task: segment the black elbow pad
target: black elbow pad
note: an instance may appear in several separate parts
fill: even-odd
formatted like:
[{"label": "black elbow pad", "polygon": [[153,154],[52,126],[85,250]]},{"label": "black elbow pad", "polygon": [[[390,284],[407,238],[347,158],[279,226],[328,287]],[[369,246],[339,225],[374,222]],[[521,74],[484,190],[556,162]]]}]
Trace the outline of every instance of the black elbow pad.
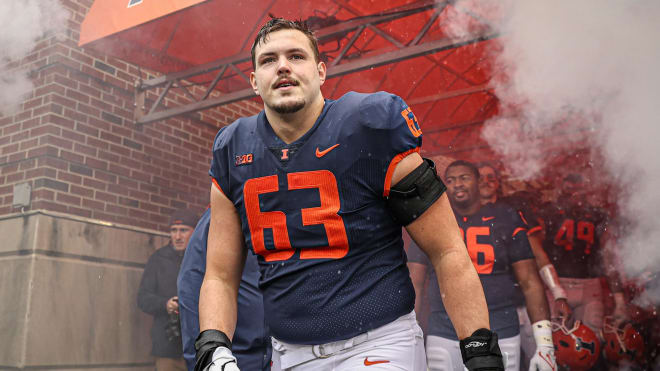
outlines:
[{"label": "black elbow pad", "polygon": [[391,188],[389,196],[385,199],[391,214],[395,220],[403,226],[406,226],[423,214],[446,190],[446,186],[438,176],[433,161],[425,158],[423,163],[421,164]]}]

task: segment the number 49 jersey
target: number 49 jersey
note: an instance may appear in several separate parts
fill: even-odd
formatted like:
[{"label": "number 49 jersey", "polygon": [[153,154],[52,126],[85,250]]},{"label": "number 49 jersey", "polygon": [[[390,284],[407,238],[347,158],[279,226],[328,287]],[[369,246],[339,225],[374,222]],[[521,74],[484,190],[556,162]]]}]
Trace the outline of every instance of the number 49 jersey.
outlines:
[{"label": "number 49 jersey", "polygon": [[587,207],[572,207],[554,206],[545,216],[546,231],[544,243],[544,249],[555,266],[559,277],[580,278],[591,278],[603,276],[605,272],[602,266],[602,252],[600,248],[600,239],[607,226],[607,217],[605,212],[599,208]]},{"label": "number 49 jersey", "polygon": [[263,111],[256,116],[240,119],[220,131],[215,138],[210,174],[216,186],[232,201],[238,212],[246,245],[258,256],[266,319],[272,335],[283,341],[298,344],[317,344],[346,339],[390,322],[412,310],[414,305],[414,293],[407,268],[400,227],[387,211],[384,197],[389,194],[392,173],[398,161],[421,147],[421,130],[412,112],[399,97],[382,92],[373,94],[348,93],[336,101],[326,100],[323,110],[313,127],[297,141],[287,145],[275,135]]}]

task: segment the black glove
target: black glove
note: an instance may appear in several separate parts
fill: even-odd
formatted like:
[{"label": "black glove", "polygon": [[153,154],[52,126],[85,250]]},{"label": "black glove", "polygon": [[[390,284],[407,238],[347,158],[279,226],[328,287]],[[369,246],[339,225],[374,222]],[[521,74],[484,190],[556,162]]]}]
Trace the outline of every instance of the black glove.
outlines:
[{"label": "black glove", "polygon": [[218,347],[225,347],[231,350],[231,341],[222,331],[211,329],[200,332],[197,338],[194,345],[196,352],[196,361],[194,371],[203,371],[213,360],[212,358],[215,351]]},{"label": "black glove", "polygon": [[504,367],[501,352],[498,343],[498,338],[496,333],[484,328],[477,330],[470,336],[460,341],[460,348],[463,361],[466,368],[471,371],[503,371]]}]

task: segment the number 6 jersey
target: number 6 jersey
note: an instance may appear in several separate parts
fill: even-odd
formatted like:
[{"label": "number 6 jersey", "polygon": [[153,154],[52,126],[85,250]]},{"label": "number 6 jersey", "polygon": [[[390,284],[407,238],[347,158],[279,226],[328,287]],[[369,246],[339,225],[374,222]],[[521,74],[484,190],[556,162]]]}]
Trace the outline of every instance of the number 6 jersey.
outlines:
[{"label": "number 6 jersey", "polygon": [[220,130],[215,139],[210,173],[216,186],[232,201],[238,212],[246,245],[258,256],[266,319],[272,335],[282,341],[299,344],[317,344],[346,339],[388,323],[411,311],[414,305],[414,293],[407,268],[401,235],[401,226],[395,223],[386,208],[384,197],[388,195],[391,177],[397,163],[408,154],[420,150],[421,130],[412,112],[399,97],[381,92],[373,94],[348,93],[336,101],[326,100],[323,110],[313,127],[297,141],[287,145],[275,135],[263,111],[255,116],[240,119]]},{"label": "number 6 jersey", "polygon": [[[462,216],[455,212],[456,219],[470,256],[481,281],[488,306],[491,329],[497,332],[501,339],[519,335],[519,322],[516,309],[516,299],[520,293],[511,264],[527,259],[534,259],[527,235],[527,226],[518,212],[501,202],[484,204],[474,215]],[[435,274],[430,274],[428,292],[431,314],[429,320],[429,334],[454,340],[458,340],[456,333],[444,306]],[[417,245],[412,244],[409,253],[410,261],[428,265],[428,271],[433,271],[433,267]]]}]

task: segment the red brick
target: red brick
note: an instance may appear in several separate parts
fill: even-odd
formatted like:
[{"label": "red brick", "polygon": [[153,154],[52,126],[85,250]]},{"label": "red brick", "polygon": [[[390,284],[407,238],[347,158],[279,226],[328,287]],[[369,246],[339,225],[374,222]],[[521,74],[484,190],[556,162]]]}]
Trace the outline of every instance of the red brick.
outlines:
[{"label": "red brick", "polygon": [[86,142],[85,141],[85,136],[77,132],[65,129],[62,129],[62,137],[75,141],[82,143]]},{"label": "red brick", "polygon": [[61,204],[55,202],[44,200],[38,200],[40,201],[33,202],[32,207],[34,209],[43,209],[57,212],[66,213],[67,211],[67,207]]},{"label": "red brick", "polygon": [[130,190],[126,187],[116,184],[108,184],[108,192],[110,192],[121,195],[128,196],[130,195]]},{"label": "red brick", "polygon": [[55,82],[64,86],[68,87],[67,92],[67,93],[72,90],[69,89],[77,89],[78,85],[78,83],[77,82],[59,74],[55,74],[53,75],[54,79],[54,83]]},{"label": "red brick", "polygon": [[[117,176],[104,171],[95,170],[94,177],[98,180],[110,183],[116,183],[117,177]],[[110,192],[110,189],[108,184],[108,189]]]},{"label": "red brick", "polygon": [[68,108],[75,109],[76,107],[76,102],[72,100],[59,95],[52,94],[48,96],[48,97],[51,101],[58,104]]},{"label": "red brick", "polygon": [[61,148],[69,150],[73,150],[73,143],[71,140],[60,138],[62,137],[57,137],[50,135],[46,135],[41,137],[40,138],[39,143],[40,145],[44,145],[48,144]]},{"label": "red brick", "polygon": [[128,209],[125,207],[118,206],[113,204],[106,204],[106,209],[105,211],[110,213],[124,215],[128,215]]},{"label": "red brick", "polygon": [[77,195],[90,198],[93,197],[94,191],[91,189],[79,186],[73,184],[71,185],[70,186],[70,192]]},{"label": "red brick", "polygon": [[117,201],[117,196],[114,195],[109,193],[97,191],[95,193],[95,199],[111,203],[116,203]]},{"label": "red brick", "polygon": [[148,182],[150,182],[151,178],[151,177],[148,173],[144,172],[137,171],[133,170],[132,173],[131,177],[139,181]]},{"label": "red brick", "polygon": [[48,168],[42,167],[43,168],[38,168],[29,170],[25,172],[26,178],[27,179],[29,179],[41,177],[53,179],[56,177],[56,170],[52,168]]},{"label": "red brick", "polygon": [[34,168],[35,167],[36,167],[37,160],[33,158],[34,159],[29,159],[25,161],[22,161],[19,165],[19,169],[22,170],[29,170]]},{"label": "red brick", "polygon": [[130,177],[131,171],[130,169],[116,164],[111,162],[109,164],[109,171],[116,174],[127,177]]},{"label": "red brick", "polygon": [[58,149],[55,147],[48,145],[44,146],[43,146],[36,148],[33,149],[28,152],[28,156],[31,157],[44,156],[49,156],[56,157],[58,153]]},{"label": "red brick", "polygon": [[70,57],[71,57],[80,62],[84,64],[91,65],[93,61],[94,60],[90,57],[73,49],[70,52]]},{"label": "red brick", "polygon": [[112,110],[112,106],[111,105],[100,100],[95,98],[91,98],[90,103],[91,101],[91,105],[100,109],[103,111],[110,111]]},{"label": "red brick", "polygon": [[43,98],[41,97],[37,97],[37,98],[25,101],[23,104],[23,110],[27,110],[41,105],[42,103],[43,105]]},{"label": "red brick", "polygon": [[18,151],[19,149],[19,143],[13,143],[15,144],[8,145],[2,148],[2,149],[0,152],[0,153],[5,154],[14,153]]},{"label": "red brick", "polygon": [[55,192],[51,190],[42,188],[41,189],[37,189],[32,191],[32,197],[33,201],[36,200],[43,200],[41,199],[50,200],[54,200],[55,194]]},{"label": "red brick", "polygon": [[93,127],[107,131],[111,130],[110,129],[110,124],[107,122],[93,117],[89,117],[88,119],[88,123]]},{"label": "red brick", "polygon": [[37,117],[32,119],[23,121],[21,124],[22,129],[27,130],[35,127],[41,124],[41,119]]},{"label": "red brick", "polygon": [[115,163],[119,162],[120,157],[117,155],[113,153],[105,151],[100,150],[99,153],[98,158],[109,162],[110,163]]},{"label": "red brick", "polygon": [[74,184],[82,184],[82,177],[69,173],[60,171],[59,173],[58,171],[57,179],[63,181]]},{"label": "red brick", "polygon": [[72,206],[68,206],[68,212],[72,214],[88,218],[92,218],[92,212],[90,209],[84,208],[80,208]]},{"label": "red brick", "polygon": [[46,124],[30,130],[30,136],[33,137],[37,137],[45,134],[60,135],[61,129],[58,127],[54,125],[48,124]]},{"label": "red brick", "polygon": [[[89,156],[96,156],[97,151],[94,147],[83,145],[84,144],[75,143],[74,146],[74,152],[83,154]],[[89,141],[90,137],[88,137]]]},{"label": "red brick", "polygon": [[102,202],[85,198],[82,202],[82,206],[92,211],[92,213],[97,210],[104,210],[105,206],[106,205]]},{"label": "red brick", "polygon": [[49,114],[42,119],[42,122],[47,123],[53,123],[59,126],[65,127],[71,129],[75,128],[75,124],[73,120],[59,116],[51,114]]},{"label": "red brick", "polygon": [[17,182],[21,180],[25,179],[25,173],[21,172],[17,173],[14,173],[6,176],[5,178],[5,182],[8,183],[12,183]]},{"label": "red brick", "polygon": [[86,122],[88,116],[84,114],[77,111],[73,111],[72,109],[66,108],[65,107],[63,115],[71,119],[75,122],[75,121]]},{"label": "red brick", "polygon": [[148,214],[147,212],[136,209],[130,209],[129,212],[129,216],[142,220],[148,219]]},{"label": "red brick", "polygon": [[[127,147],[119,146],[111,143],[109,149],[114,153],[124,156],[121,160],[120,160],[122,164],[125,159],[131,161],[133,161],[127,157],[130,157],[131,153],[130,149],[126,148]],[[139,167],[138,163],[134,161],[132,162],[136,164],[134,165],[128,165],[134,167]]]},{"label": "red brick", "polygon": [[60,202],[73,205],[80,206],[81,204],[81,198],[77,196],[73,196],[65,193],[58,192],[56,198],[57,201]]},{"label": "red brick", "polygon": [[84,157],[75,153],[64,150],[60,150],[60,157],[65,160],[70,161],[81,163],[84,161]]},{"label": "red brick", "polygon": [[159,195],[152,194],[150,197],[150,201],[153,203],[167,204],[169,203],[167,198],[158,196]]},{"label": "red brick", "polygon": [[81,93],[94,97],[98,99],[102,96],[100,91],[88,85],[82,84],[80,84],[78,89]]},{"label": "red brick", "polygon": [[84,164],[94,169],[107,170],[108,165],[106,161],[101,161],[94,158],[87,157]]},{"label": "red brick", "polygon": [[48,166],[46,167],[51,167],[62,170],[67,170],[69,167],[68,162],[65,161],[58,158],[50,157],[41,157],[37,159],[37,166],[39,167]]},{"label": "red brick", "polygon": [[99,130],[95,128],[79,122],[77,123],[76,124],[76,130],[79,132],[89,135],[93,137],[98,137],[99,133]]},{"label": "red brick", "polygon": [[112,134],[109,133],[104,131],[103,133],[102,131],[100,136],[101,138],[102,139],[113,142],[117,144],[121,144],[122,141],[120,137],[116,135]]},{"label": "red brick", "polygon": [[66,94],[66,96],[77,101],[82,103],[87,104],[90,102],[90,97],[87,95],[82,93],[77,90],[67,89]]}]

